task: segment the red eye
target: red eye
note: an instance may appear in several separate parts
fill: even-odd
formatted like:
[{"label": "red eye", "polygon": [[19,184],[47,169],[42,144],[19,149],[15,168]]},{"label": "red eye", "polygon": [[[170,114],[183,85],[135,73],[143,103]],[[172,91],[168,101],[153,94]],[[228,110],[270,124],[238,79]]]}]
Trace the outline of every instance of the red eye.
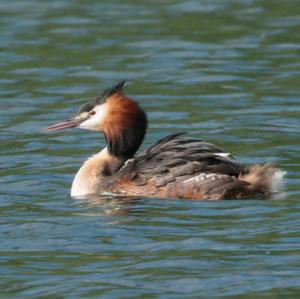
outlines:
[{"label": "red eye", "polygon": [[93,115],[97,114],[96,113],[95,111],[92,111],[88,114]]}]

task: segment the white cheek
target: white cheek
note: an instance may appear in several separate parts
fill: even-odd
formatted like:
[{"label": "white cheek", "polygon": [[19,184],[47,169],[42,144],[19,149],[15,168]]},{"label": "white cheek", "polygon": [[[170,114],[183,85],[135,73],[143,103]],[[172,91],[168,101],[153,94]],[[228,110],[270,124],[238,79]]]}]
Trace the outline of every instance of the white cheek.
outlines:
[{"label": "white cheek", "polygon": [[103,124],[107,115],[107,105],[105,104],[101,104],[103,105],[97,106],[93,109],[96,113],[96,114],[92,116],[87,120],[83,122],[79,125],[80,128],[92,130],[99,131]]}]

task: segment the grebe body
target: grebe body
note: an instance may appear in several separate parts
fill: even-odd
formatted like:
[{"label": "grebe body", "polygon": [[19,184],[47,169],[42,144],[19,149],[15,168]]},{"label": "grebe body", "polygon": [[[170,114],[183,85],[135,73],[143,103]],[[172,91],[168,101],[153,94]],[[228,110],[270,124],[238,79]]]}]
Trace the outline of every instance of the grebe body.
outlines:
[{"label": "grebe body", "polygon": [[196,139],[184,137],[180,134],[170,135],[160,140],[143,152],[135,155],[143,140],[147,129],[147,118],[145,113],[135,101],[125,96],[123,92],[125,81],[122,81],[106,91],[82,107],[75,117],[65,122],[55,124],[46,129],[52,131],[78,127],[80,128],[103,132],[108,146],[87,160],[81,167],[76,175],[71,188],[71,196],[76,197],[107,192],[119,195],[158,198],[182,198],[196,200],[208,199],[212,200],[257,197],[266,197],[281,190],[282,184],[283,171],[274,167],[270,164],[260,165],[247,165],[238,163],[232,156],[213,144]]}]

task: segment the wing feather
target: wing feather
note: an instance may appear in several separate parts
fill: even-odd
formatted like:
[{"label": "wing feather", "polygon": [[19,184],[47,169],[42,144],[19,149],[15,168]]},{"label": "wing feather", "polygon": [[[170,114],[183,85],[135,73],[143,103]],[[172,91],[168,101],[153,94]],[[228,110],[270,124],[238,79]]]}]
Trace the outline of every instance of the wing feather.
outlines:
[{"label": "wing feather", "polygon": [[[240,172],[240,165],[235,161],[233,157],[228,154],[220,155],[224,152],[220,148],[213,144],[208,143],[201,140],[180,137],[181,134],[175,134],[166,137],[158,141],[154,145],[138,155],[127,163],[116,175],[119,177],[122,176],[130,176],[132,181],[145,177],[148,179],[155,177],[169,176],[177,178],[187,176],[196,175],[200,173],[208,173],[225,174],[231,176],[238,176]],[[170,179],[164,179],[167,181]]]}]

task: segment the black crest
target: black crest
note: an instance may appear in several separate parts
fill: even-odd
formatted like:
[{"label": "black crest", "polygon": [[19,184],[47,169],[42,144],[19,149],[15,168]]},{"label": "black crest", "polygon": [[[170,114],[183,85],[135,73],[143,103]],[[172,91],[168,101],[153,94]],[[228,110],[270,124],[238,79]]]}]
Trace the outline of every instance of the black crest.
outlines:
[{"label": "black crest", "polygon": [[96,97],[96,98],[85,104],[81,107],[78,113],[79,114],[83,112],[88,112],[90,111],[97,105],[105,103],[108,98],[113,95],[117,93],[122,92],[127,83],[126,79],[115,84],[111,87],[105,90],[101,95]]},{"label": "black crest", "polygon": [[99,98],[101,98],[98,100],[105,102],[107,98],[108,98],[113,95],[117,93],[122,92],[122,91],[127,84],[127,82],[128,81],[124,80],[117,83],[110,88],[106,89],[103,93]]}]

